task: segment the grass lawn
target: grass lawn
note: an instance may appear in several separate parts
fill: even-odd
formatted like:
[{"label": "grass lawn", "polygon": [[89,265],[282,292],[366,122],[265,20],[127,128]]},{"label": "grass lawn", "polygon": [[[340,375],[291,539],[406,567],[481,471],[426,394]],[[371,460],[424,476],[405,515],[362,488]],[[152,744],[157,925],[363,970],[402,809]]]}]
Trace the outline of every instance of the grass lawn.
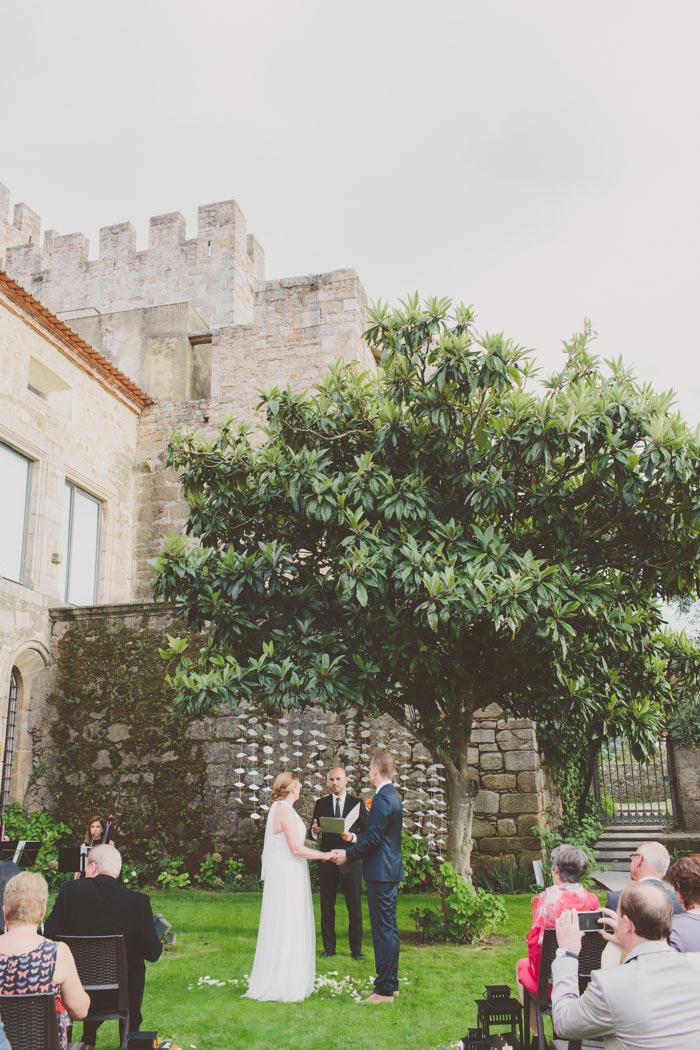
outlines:
[{"label": "grass lawn", "polygon": [[[323,988],[301,1004],[261,1003],[241,998],[254,957],[261,895],[187,891],[152,894],[153,910],[163,912],[178,934],[176,947],[168,949],[156,964],[147,964],[143,1028],[158,1030],[160,1037],[171,1037],[185,1050],[194,1045],[199,1050],[348,1050],[431,1050],[463,1035],[476,1021],[475,997],[482,997],[484,983],[508,983],[515,990],[515,963],[525,952],[525,935],[530,923],[529,896],[504,897],[509,919],[496,933],[494,945],[470,947],[424,946],[419,942],[409,912],[416,904],[425,905],[431,898],[399,895],[398,919],[401,941],[399,977],[408,978],[393,1006],[360,1007],[348,993],[332,999],[330,989]],[[317,975],[337,971],[339,978],[351,977],[362,981],[358,987],[369,988],[374,969],[365,898],[365,962],[354,962],[350,956],[346,936],[338,937],[338,953],[334,959],[317,959]],[[118,1046],[117,1022],[107,1022],[98,1033],[98,1050],[115,1050]],[[343,928],[344,902],[339,898],[337,913],[339,931]],[[199,977],[226,982],[224,986],[198,985]],[[313,895],[319,931],[318,895]],[[79,1038],[81,1026],[77,1023],[73,1039]],[[227,982],[238,979],[238,986]]]}]

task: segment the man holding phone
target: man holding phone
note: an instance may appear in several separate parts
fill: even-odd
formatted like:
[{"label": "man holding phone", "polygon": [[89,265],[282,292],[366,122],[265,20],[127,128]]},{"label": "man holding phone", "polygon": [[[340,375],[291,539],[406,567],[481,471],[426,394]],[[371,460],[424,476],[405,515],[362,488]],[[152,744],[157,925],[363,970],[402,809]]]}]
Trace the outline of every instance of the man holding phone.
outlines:
[{"label": "man holding phone", "polygon": [[664,890],[647,881],[630,885],[622,892],[617,913],[605,907],[598,924],[609,923],[613,933],[602,932],[605,939],[621,947],[627,956],[621,966],[592,972],[590,983],[582,996],[578,992],[578,958],[584,934],[579,925],[579,912],[565,911],[556,922],[558,948],[552,966],[552,1022],[558,1037],[569,1040],[603,1036],[606,1050],[687,1050],[697,1050],[700,1030],[700,954],[674,952],[667,942],[672,927],[673,905]]}]

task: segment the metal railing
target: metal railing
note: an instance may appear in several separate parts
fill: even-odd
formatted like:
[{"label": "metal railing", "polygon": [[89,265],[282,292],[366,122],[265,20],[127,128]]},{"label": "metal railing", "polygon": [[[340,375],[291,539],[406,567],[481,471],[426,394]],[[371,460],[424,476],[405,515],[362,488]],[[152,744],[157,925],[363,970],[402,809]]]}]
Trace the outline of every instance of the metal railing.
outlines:
[{"label": "metal railing", "polygon": [[621,738],[609,738],[600,749],[594,776],[594,795],[601,819],[609,825],[675,824],[676,805],[672,771],[672,760],[666,737],[659,741],[657,754],[647,762],[639,762],[632,756],[629,743]]}]

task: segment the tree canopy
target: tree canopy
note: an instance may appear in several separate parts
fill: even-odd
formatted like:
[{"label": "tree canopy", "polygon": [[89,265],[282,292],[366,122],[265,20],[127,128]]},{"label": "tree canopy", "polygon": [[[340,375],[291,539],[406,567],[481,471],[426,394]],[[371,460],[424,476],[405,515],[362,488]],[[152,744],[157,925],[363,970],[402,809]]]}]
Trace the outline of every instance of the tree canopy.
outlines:
[{"label": "tree canopy", "polygon": [[466,758],[473,711],[494,701],[518,716],[536,718],[553,749],[567,737],[597,742],[614,730],[626,734],[639,752],[651,749],[674,702],[674,691],[695,685],[698,655],[687,641],[664,630],[660,603],[699,592],[700,441],[672,407],[672,394],[651,391],[620,360],[603,363],[590,352],[591,326],[564,345],[564,367],[544,382],[536,383],[533,356],[501,335],[478,334],[471,308],[415,297],[395,309],[377,303],[365,336],[380,364],[375,375],[338,362],[311,392],[272,389],[260,397],[266,420],[263,441],[244,423],[227,419],[213,439],[201,440],[191,433],[172,434],[167,460],[179,470],[189,506],[187,537],[169,537],[155,563],[154,593],[181,608],[190,627],[207,632],[196,652],[184,639],[173,639],[167,655],[180,657],[174,679],[179,703],[202,714],[250,699],[274,709],[319,704],[339,713],[351,706],[371,713],[388,712],[442,758],[447,770],[448,858],[468,876],[473,787]]}]

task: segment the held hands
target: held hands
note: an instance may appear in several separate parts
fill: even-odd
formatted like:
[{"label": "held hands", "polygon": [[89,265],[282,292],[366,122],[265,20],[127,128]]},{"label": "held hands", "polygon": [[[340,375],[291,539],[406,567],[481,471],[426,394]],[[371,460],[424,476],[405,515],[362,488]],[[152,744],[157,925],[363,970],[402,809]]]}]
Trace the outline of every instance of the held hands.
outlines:
[{"label": "held hands", "polygon": [[334,863],[339,866],[343,865],[346,861],[346,850],[333,850],[330,855],[328,859]]}]

